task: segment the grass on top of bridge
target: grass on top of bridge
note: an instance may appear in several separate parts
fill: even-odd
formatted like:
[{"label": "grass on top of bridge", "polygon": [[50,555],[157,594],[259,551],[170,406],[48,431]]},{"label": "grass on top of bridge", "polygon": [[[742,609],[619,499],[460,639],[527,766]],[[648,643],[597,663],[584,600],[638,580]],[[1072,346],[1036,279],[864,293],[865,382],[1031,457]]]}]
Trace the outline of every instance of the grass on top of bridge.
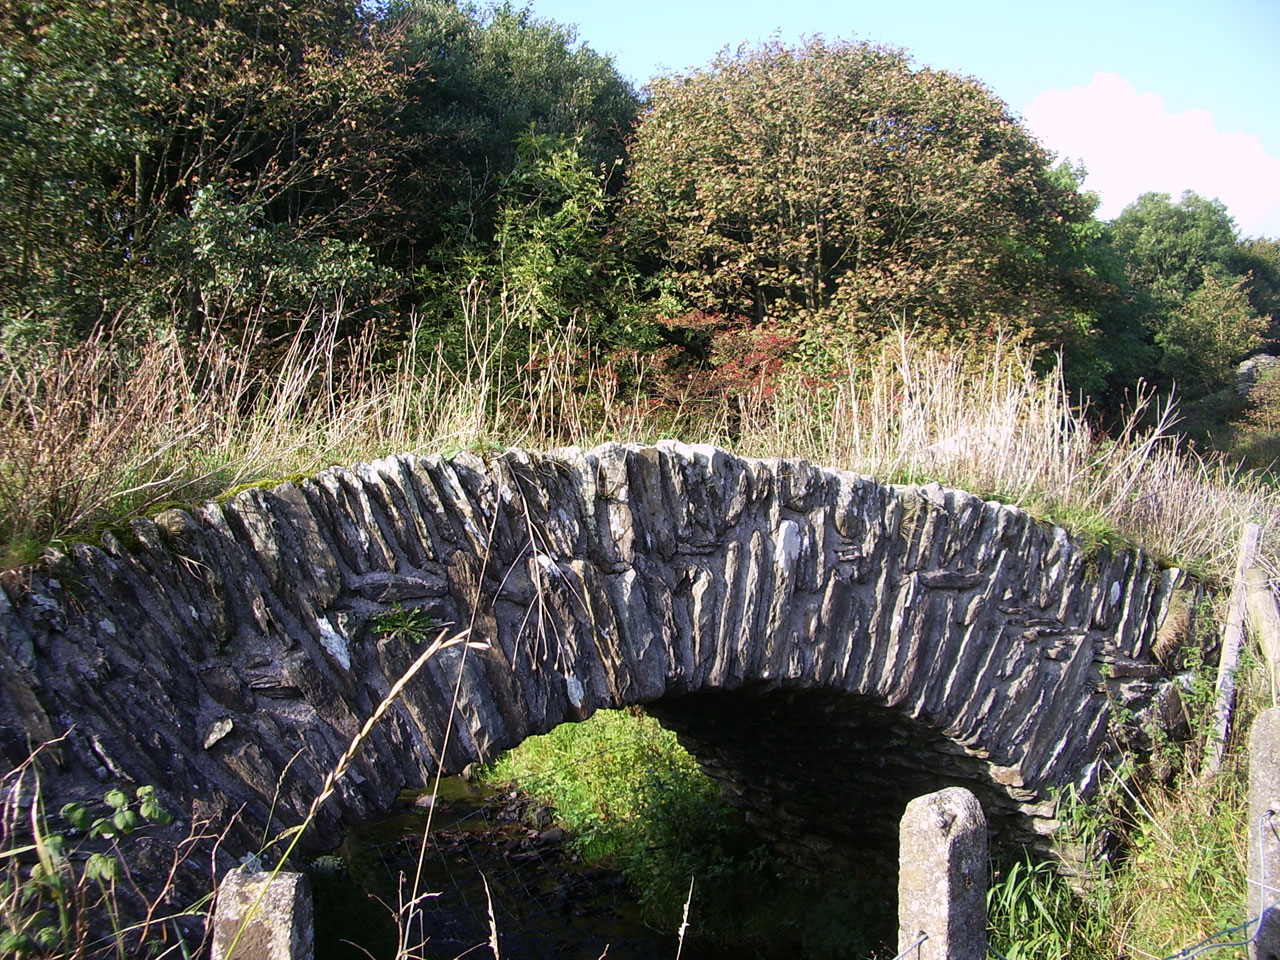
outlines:
[{"label": "grass on top of bridge", "polygon": [[900,333],[832,379],[783,378],[781,387],[709,400],[654,399],[646,390],[653,373],[650,362],[633,356],[587,364],[588,338],[573,326],[518,345],[522,363],[510,362],[520,318],[477,308],[467,334],[467,361],[461,369],[415,351],[416,336],[392,363],[376,355],[370,341],[339,341],[340,307],[311,315],[287,344],[270,343],[260,329],[210,336],[193,348],[170,337],[127,347],[102,335],[74,347],[2,355],[0,375],[0,557],[6,570],[36,560],[48,547],[98,537],[103,529],[169,505],[198,502],[244,484],[265,482],[394,453],[593,444],[607,440],[711,442],[753,457],[795,456],[891,481],[935,480],[1013,503],[1096,540],[1130,542],[1213,579],[1229,576],[1239,528],[1248,521],[1263,525],[1265,545],[1280,526],[1280,491],[1262,479],[1185,449],[1172,405],[1147,394],[1139,397],[1130,417],[1109,437],[1072,401],[1056,368],[1041,372],[1032,355],[998,342],[982,355],[929,348]]}]

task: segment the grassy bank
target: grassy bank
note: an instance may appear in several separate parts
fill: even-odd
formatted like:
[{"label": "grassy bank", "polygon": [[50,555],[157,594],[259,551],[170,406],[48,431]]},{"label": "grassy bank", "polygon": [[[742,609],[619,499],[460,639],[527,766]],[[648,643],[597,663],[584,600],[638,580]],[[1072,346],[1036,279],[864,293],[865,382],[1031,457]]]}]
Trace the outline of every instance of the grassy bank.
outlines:
[{"label": "grassy bank", "polygon": [[404,353],[387,358],[368,341],[339,341],[341,307],[316,313],[286,342],[267,342],[258,329],[208,337],[196,347],[168,338],[126,347],[101,336],[79,346],[0,356],[0,545],[7,568],[36,559],[47,546],[95,537],[102,528],[171,501],[194,502],[249,483],[269,481],[397,452],[437,452],[460,448],[587,446],[606,440],[712,442],[753,457],[797,456],[890,481],[936,480],[1028,507],[1033,513],[1094,537],[1124,539],[1215,579],[1229,576],[1238,530],[1247,521],[1263,524],[1265,546],[1280,526],[1280,494],[1273,485],[1186,450],[1177,434],[1174,410],[1141,396],[1129,420],[1109,437],[1072,403],[1056,370],[1038,374],[1033,358],[1000,343],[983,356],[926,349],[902,334],[826,381],[783,378],[780,386],[708,401],[651,390],[658,377],[655,362],[631,355],[587,364],[591,344],[572,326],[534,341],[520,333],[519,319],[475,301],[470,306],[463,365],[416,353],[411,335]]}]

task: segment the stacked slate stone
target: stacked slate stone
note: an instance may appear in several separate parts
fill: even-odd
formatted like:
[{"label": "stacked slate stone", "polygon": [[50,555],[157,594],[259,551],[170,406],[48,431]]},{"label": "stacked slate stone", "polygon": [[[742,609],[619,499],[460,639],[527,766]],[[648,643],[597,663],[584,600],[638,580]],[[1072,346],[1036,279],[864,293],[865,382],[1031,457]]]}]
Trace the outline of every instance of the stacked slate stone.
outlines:
[{"label": "stacked slate stone", "polygon": [[1083,777],[1116,742],[1118,723],[1137,730],[1162,717],[1175,690],[1153,649],[1170,598],[1184,577],[1135,551],[1088,551],[1022,510],[937,486],[892,486],[796,460],[747,460],[710,447],[666,443],[452,458],[398,456],[140,521],[8,583],[0,597],[0,751],[16,764],[34,744],[67,736],[50,749],[49,802],[97,795],[108,782],[154,783],[172,808],[223,821],[239,810],[236,838],[260,838],[274,803],[273,829],[296,825],[354,735],[431,638],[469,628],[477,646],[454,646],[430,660],[367,739],[303,847],[331,847],[348,825],[388,807],[402,788],[415,787],[601,708],[644,703],[678,731],[772,840],[806,858],[888,841],[909,798],[951,784],[973,789],[1004,836],[1040,835],[1052,827],[1052,789]]}]

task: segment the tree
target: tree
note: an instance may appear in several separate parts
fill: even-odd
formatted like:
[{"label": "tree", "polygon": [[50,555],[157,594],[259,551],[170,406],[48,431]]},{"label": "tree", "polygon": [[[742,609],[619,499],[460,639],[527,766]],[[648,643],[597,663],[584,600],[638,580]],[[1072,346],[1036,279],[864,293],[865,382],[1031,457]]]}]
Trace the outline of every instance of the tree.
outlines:
[{"label": "tree", "polygon": [[1156,365],[1144,375],[1173,380],[1191,398],[1222,388],[1230,380],[1231,365],[1263,346],[1276,306],[1274,252],[1264,240],[1241,245],[1235,223],[1223,203],[1186,191],[1176,204],[1167,193],[1146,193],[1126,208],[1110,225],[1114,248],[1125,264],[1128,286],[1126,297],[1128,313],[1139,318],[1148,331],[1155,349]]},{"label": "tree", "polygon": [[112,292],[100,264],[104,259],[119,264],[127,257],[126,244],[112,243],[120,206],[133,202],[122,179],[133,168],[133,156],[148,149],[156,137],[151,116],[133,103],[154,103],[164,96],[170,80],[157,41],[169,32],[161,10],[152,5],[129,6],[81,3],[39,5],[11,0],[0,0],[0,320],[12,325],[19,317],[39,328],[46,317],[97,317]]},{"label": "tree", "polygon": [[459,5],[449,0],[404,0],[391,6],[387,17],[407,23],[406,61],[414,76],[408,92],[412,105],[397,120],[419,143],[405,172],[406,181],[418,184],[429,213],[414,240],[414,263],[429,270],[452,271],[454,258],[475,241],[494,242],[500,192],[523,161],[520,144],[531,135],[573,143],[578,156],[593,171],[610,173],[625,154],[625,141],[634,122],[638,102],[634,90],[618,73],[611,59],[578,42],[573,31],[505,2],[482,12],[470,4]]},{"label": "tree", "polygon": [[81,333],[106,319],[124,316],[152,325],[175,317],[193,332],[220,316],[239,317],[252,308],[285,322],[315,294],[378,278],[371,248],[409,219],[388,200],[389,179],[405,141],[388,122],[403,106],[406,80],[393,35],[355,0],[225,0],[219,3],[149,0],[127,3],[74,0],[45,4],[0,0],[0,115],[10,119],[0,126],[0,309],[11,327],[16,318],[35,318],[46,332]]},{"label": "tree", "polygon": [[1198,289],[1207,268],[1226,266],[1235,254],[1238,242],[1236,227],[1224,204],[1217,200],[1208,200],[1187,190],[1176,204],[1167,193],[1145,193],[1122,211],[1112,224],[1113,243],[1126,264],[1130,280],[1136,285],[1147,287],[1158,297],[1175,304]]},{"label": "tree", "polygon": [[1269,319],[1269,339],[1280,339],[1280,241],[1274,239],[1256,238],[1240,244],[1229,263],[1230,272],[1246,277],[1245,287],[1250,303],[1259,315]]},{"label": "tree", "polygon": [[1262,346],[1266,322],[1254,312],[1243,289],[1243,281],[1214,270],[1206,270],[1196,289],[1162,319],[1155,334],[1155,341],[1163,352],[1160,361],[1161,370],[1193,397],[1210,391],[1226,382],[1236,362]]},{"label": "tree", "polygon": [[[1055,327],[1063,332],[1057,341],[1062,355],[1064,379],[1073,393],[1088,395],[1094,405],[1105,413],[1117,411],[1134,383],[1152,369],[1157,353],[1142,319],[1141,307],[1130,294],[1125,264],[1114,248],[1108,225],[1091,215],[1087,220],[1069,225],[1068,241],[1057,249],[1058,296],[1053,308],[1059,316]],[[1061,163],[1050,174],[1063,186],[1081,193],[1092,214],[1101,200],[1096,194],[1081,191],[1086,172],[1082,166]],[[1054,329],[1053,322],[1044,322],[1044,329]]]},{"label": "tree", "polygon": [[801,337],[802,348],[818,355],[880,334],[897,320],[926,326],[944,335],[976,333],[1000,324],[1032,329],[1044,339],[1056,340],[1063,251],[1071,244],[1070,228],[1089,219],[1090,204],[1071,185],[1051,175],[1049,156],[988,90],[975,81],[928,69],[914,70],[902,52],[865,44],[812,40],[795,49],[777,42],[721,54],[708,69],[660,78],[651,86],[632,149],[627,216],[631,240],[658,260],[671,295],[663,306],[670,317],[683,310],[719,316],[727,327],[778,322]]}]

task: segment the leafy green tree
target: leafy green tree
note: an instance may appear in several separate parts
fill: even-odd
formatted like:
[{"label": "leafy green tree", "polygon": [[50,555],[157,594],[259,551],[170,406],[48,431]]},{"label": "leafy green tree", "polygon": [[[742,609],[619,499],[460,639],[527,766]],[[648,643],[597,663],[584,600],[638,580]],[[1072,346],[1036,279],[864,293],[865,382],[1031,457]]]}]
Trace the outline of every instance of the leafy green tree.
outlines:
[{"label": "leafy green tree", "polygon": [[999,324],[1030,328],[1045,340],[1060,336],[1063,258],[1074,226],[1088,221],[1091,206],[1071,184],[1052,176],[1048,155],[988,90],[973,80],[912,66],[902,52],[865,44],[812,40],[795,49],[778,42],[721,54],[708,69],[660,78],[651,87],[632,151],[627,217],[631,238],[659,260],[670,296],[660,306],[669,316],[683,310],[719,316],[726,327],[780,322],[803,337],[802,349],[818,356],[882,333],[896,320],[928,327],[945,336],[977,334]]},{"label": "leafy green tree", "polygon": [[102,268],[104,260],[120,268],[129,258],[128,232],[112,225],[121,207],[132,204],[131,190],[122,180],[134,166],[133,159],[155,140],[154,118],[133,104],[155,102],[165,95],[170,79],[156,41],[169,31],[160,10],[153,6],[74,3],[40,5],[12,0],[0,0],[0,300],[1,318],[10,324],[20,320],[35,326],[37,334],[49,317],[96,317],[113,291]]},{"label": "leafy green tree", "polygon": [[455,258],[477,241],[488,244],[496,239],[499,196],[520,164],[528,162],[520,145],[531,135],[573,142],[578,156],[590,171],[611,173],[621,158],[639,105],[635,92],[619,74],[610,59],[577,42],[573,31],[506,2],[485,10],[447,0],[401,0],[390,7],[387,17],[407,23],[406,60],[413,78],[408,89],[411,105],[397,120],[420,146],[412,154],[403,185],[421,191],[425,208],[433,213],[422,221],[413,240],[415,264],[452,272]]},{"label": "leafy green tree", "polygon": [[1243,289],[1243,281],[1211,269],[1205,271],[1199,285],[1161,321],[1155,335],[1155,341],[1163,352],[1160,361],[1161,370],[1192,396],[1204,393],[1225,383],[1237,361],[1262,346],[1266,322],[1254,312]]},{"label": "leafy green tree", "polygon": [[[1114,248],[1108,225],[1091,216],[1070,226],[1067,241],[1056,250],[1059,297],[1050,308],[1057,313],[1057,329],[1062,331],[1057,341],[1062,353],[1064,376],[1072,391],[1087,396],[1105,412],[1115,411],[1135,382],[1149,372],[1158,356],[1139,310],[1134,308],[1124,263]],[[1081,192],[1085,174],[1083,167],[1062,163],[1050,172],[1062,186],[1078,191],[1092,214],[1100,200],[1096,194]],[[1053,321],[1046,319],[1043,328],[1054,329]]]},{"label": "leafy green tree", "polygon": [[1176,203],[1167,194],[1147,193],[1124,210],[1110,226],[1115,250],[1125,264],[1127,283],[1123,313],[1138,319],[1149,332],[1154,365],[1142,373],[1149,378],[1175,382],[1192,399],[1226,386],[1234,363],[1263,347],[1278,304],[1275,297],[1277,265],[1271,261],[1274,252],[1265,240],[1241,245],[1234,221],[1221,201],[1209,200],[1187,190]]},{"label": "leafy green tree", "polygon": [[521,160],[499,194],[495,252],[505,287],[524,303],[533,326],[565,321],[572,312],[600,303],[609,250],[603,240],[610,202],[602,179],[593,172],[575,145],[532,134],[521,142]]},{"label": "leafy green tree", "polygon": [[[390,178],[404,141],[388,121],[403,105],[406,80],[394,33],[354,0],[306,0],[106,3],[87,0],[42,4],[0,0],[0,117],[0,247],[0,307],[10,330],[22,321],[45,333],[79,333],[107,319],[125,317],[147,323],[175,316],[190,330],[255,309],[286,322],[312,295],[373,276],[371,240],[382,241],[407,215],[387,202]],[[245,237],[223,228],[233,224],[264,234]]]},{"label": "leafy green tree", "polygon": [[529,133],[520,139],[518,164],[504,178],[495,198],[494,237],[490,242],[473,237],[455,253],[451,271],[420,270],[417,280],[427,295],[421,311],[422,333],[429,343],[443,342],[448,358],[458,358],[465,341],[465,308],[460,309],[456,290],[476,286],[506,310],[506,320],[528,336],[507,338],[508,362],[527,362],[527,344],[575,323],[580,333],[588,334],[597,349],[619,346],[644,346],[648,327],[634,316],[634,289],[638,281],[634,267],[608,233],[618,201],[607,189],[608,171],[591,167],[575,141]]},{"label": "leafy green tree", "polygon": [[1126,208],[1112,223],[1113,243],[1126,264],[1130,280],[1136,285],[1149,288],[1155,296],[1175,303],[1193,292],[1200,284],[1207,268],[1229,264],[1236,252],[1238,242],[1236,226],[1223,203],[1203,198],[1188,190],[1176,204],[1167,193],[1145,193]]},{"label": "leafy green tree", "polygon": [[1280,339],[1280,240],[1258,238],[1246,241],[1237,248],[1228,265],[1231,272],[1246,277],[1245,288],[1251,305],[1259,315],[1269,320],[1268,338],[1274,340]]}]

